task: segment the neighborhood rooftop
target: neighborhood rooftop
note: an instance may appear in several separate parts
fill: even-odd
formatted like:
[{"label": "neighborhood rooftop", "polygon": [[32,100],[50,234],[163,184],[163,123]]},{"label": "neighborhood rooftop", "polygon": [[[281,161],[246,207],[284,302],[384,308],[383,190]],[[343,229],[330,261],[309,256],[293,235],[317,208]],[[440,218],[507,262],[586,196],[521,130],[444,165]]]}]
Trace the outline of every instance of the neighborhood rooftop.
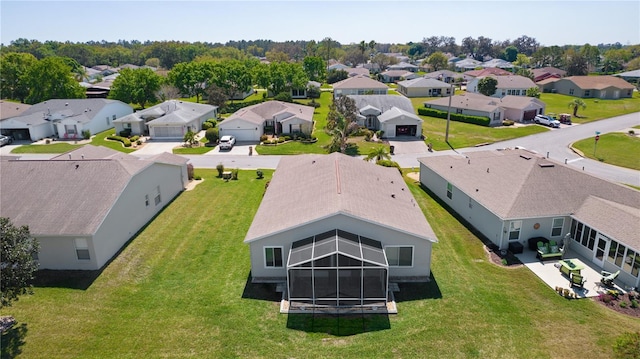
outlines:
[{"label": "neighborhood rooftop", "polygon": [[296,116],[304,120],[312,121],[314,109],[313,107],[301,105],[278,101],[268,101],[266,102],[246,107],[245,107],[237,111],[228,118],[225,122],[229,122],[235,118],[239,117],[246,121],[254,123],[261,126],[266,119],[270,120],[274,118],[274,116],[287,113],[291,116]]},{"label": "neighborhood rooftop", "polygon": [[391,95],[347,95],[355,101],[355,104],[358,109],[362,109],[367,106],[371,106],[383,112],[384,112],[394,107],[404,110],[404,111],[414,113],[414,110],[411,101],[407,98],[403,96]]},{"label": "neighborhood rooftop", "polygon": [[275,172],[263,199],[263,203],[270,203],[269,207],[261,204],[244,241],[249,242],[283,231],[338,214],[344,214],[428,240],[435,241],[436,237],[419,206],[396,169],[383,167],[338,153],[327,155],[308,155],[286,156],[282,158]]}]

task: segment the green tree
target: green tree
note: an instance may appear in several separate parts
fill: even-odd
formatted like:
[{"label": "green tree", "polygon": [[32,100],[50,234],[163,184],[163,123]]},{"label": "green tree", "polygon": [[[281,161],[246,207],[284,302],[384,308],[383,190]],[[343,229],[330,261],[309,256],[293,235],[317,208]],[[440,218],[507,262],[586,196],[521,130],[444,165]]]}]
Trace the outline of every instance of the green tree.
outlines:
[{"label": "green tree", "polygon": [[583,55],[571,48],[566,51],[564,55],[565,68],[567,72],[567,76],[580,76],[587,75],[588,71],[588,67],[586,59]]},{"label": "green tree", "polygon": [[304,71],[310,80],[313,81],[324,82],[326,78],[326,67],[324,62],[321,57],[310,56],[306,56],[303,61],[303,67]]},{"label": "green tree", "polygon": [[332,137],[332,140],[328,148],[328,153],[337,152],[346,153],[348,137],[358,128],[357,122],[350,121],[343,116],[342,115],[338,115],[334,123],[334,126],[329,132]]},{"label": "green tree", "polygon": [[383,160],[391,160],[391,156],[389,152],[385,146],[377,146],[371,150],[365,158],[366,161],[370,161],[375,159],[376,162]]},{"label": "green tree", "polygon": [[531,62],[530,58],[524,54],[519,54],[521,53],[517,54],[515,61],[513,61],[513,64],[516,66],[523,68],[528,68]]},{"label": "green tree", "polygon": [[11,52],[2,55],[0,58],[0,90],[1,98],[7,98],[17,100],[23,102],[29,93],[29,88],[26,81],[25,75],[30,67],[31,67],[39,61],[32,54],[26,53],[17,53]]},{"label": "green tree", "polygon": [[345,70],[339,69],[332,69],[328,71],[327,76],[327,82],[328,84],[332,84],[337,82],[348,78],[348,74]]},{"label": "green tree", "polygon": [[496,93],[497,85],[497,81],[494,77],[488,76],[483,78],[478,82],[478,92],[486,96],[491,96]]},{"label": "green tree", "polygon": [[577,112],[579,107],[580,108],[584,109],[586,108],[586,104],[583,100],[579,98],[576,98],[569,102],[568,107],[572,109],[573,111],[573,115],[574,117],[578,117]]},{"label": "green tree", "polygon": [[438,51],[432,54],[426,59],[426,63],[430,65],[433,71],[437,71],[442,69],[446,69],[448,66],[448,60],[447,56],[443,54],[444,53]]},{"label": "green tree", "polygon": [[356,122],[357,118],[357,108],[354,100],[347,96],[340,96],[333,101],[329,107],[329,111],[327,117],[327,123],[326,128],[330,130],[334,128],[339,120],[339,116],[347,120],[347,122]]},{"label": "green tree", "polygon": [[518,49],[514,46],[510,46],[506,47],[503,53],[505,61],[512,62],[516,60],[517,58],[518,53]]},{"label": "green tree", "polygon": [[378,53],[373,57],[372,62],[378,65],[380,71],[384,71],[388,66],[398,63],[398,59],[394,57],[387,56],[382,53]]},{"label": "green tree", "polygon": [[176,99],[180,97],[180,90],[176,87],[170,84],[165,83],[161,85],[159,90],[156,93],[156,98],[162,102],[173,99]]},{"label": "green tree", "polygon": [[214,84],[211,85],[206,88],[207,100],[209,104],[219,107],[219,111],[223,109],[225,105],[227,100],[229,99],[224,92],[224,91]]},{"label": "green tree", "polygon": [[0,244],[2,256],[0,260],[0,273],[1,281],[0,292],[1,296],[0,301],[0,307],[10,306],[12,302],[18,300],[19,295],[32,294],[32,283],[38,264],[34,259],[34,255],[38,254],[39,246],[37,241],[31,237],[28,227],[26,226],[17,227],[12,224],[9,218],[4,217],[0,217]]},{"label": "green tree", "polygon": [[51,99],[72,99],[85,97],[85,90],[74,79],[70,67],[63,58],[57,57],[48,57],[39,61],[29,68],[25,74],[24,80],[29,90],[29,94],[26,99],[26,103],[33,104]]},{"label": "green tree", "polygon": [[599,65],[600,61],[600,52],[598,48],[587,43],[580,48],[580,54],[584,57],[587,64],[588,71],[594,71],[597,66]]},{"label": "green tree", "polygon": [[183,141],[190,147],[197,143],[198,141],[197,136],[196,138],[196,133],[192,131],[189,129],[185,134],[183,138]]},{"label": "green tree", "polygon": [[199,103],[200,97],[204,92],[205,84],[212,74],[212,64],[205,62],[183,62],[175,65],[169,73],[167,79],[169,83],[178,88],[181,93],[187,96],[196,96],[196,102]]},{"label": "green tree", "polygon": [[160,87],[162,80],[160,76],[148,68],[131,69],[125,68],[120,71],[120,75],[113,82],[109,96],[110,99],[119,100],[126,103],[130,103],[139,104],[143,109],[147,103],[156,101],[156,94]]}]

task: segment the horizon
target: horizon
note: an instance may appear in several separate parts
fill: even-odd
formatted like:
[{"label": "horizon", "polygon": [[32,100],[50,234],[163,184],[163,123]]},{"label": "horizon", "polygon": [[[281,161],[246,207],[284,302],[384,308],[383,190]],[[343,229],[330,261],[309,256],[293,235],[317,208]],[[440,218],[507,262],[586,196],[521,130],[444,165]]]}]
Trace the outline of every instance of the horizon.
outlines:
[{"label": "horizon", "polygon": [[[478,1],[352,1],[348,2],[326,1],[221,1],[211,0],[189,1],[27,1],[0,1],[0,43],[6,46],[19,39],[81,43],[130,41],[170,41],[220,43],[239,41],[270,40],[276,42],[321,40],[328,37],[345,45],[373,40],[378,43],[393,44],[417,43],[430,36],[454,37],[458,46],[466,36],[477,39],[480,35],[496,41],[513,40],[524,35],[533,38],[543,46],[615,44],[630,45],[640,44],[640,2],[636,1]],[[559,24],[575,31],[560,31],[552,24]],[[176,26],[165,20],[169,13]],[[528,23],[523,18],[534,18]],[[496,18],[501,21],[484,21]]]}]

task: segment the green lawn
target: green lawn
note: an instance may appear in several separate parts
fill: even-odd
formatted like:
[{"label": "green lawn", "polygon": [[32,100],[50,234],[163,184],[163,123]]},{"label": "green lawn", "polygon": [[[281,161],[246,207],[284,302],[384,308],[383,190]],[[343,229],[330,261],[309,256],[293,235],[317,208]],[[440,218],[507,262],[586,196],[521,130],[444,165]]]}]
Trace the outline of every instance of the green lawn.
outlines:
[{"label": "green lawn", "polygon": [[[640,93],[634,92],[632,98],[628,98],[615,100],[606,100],[590,98],[582,99],[586,103],[586,108],[578,108],[578,118],[572,116],[572,122],[579,123],[585,123],[626,114],[640,111]],[[572,109],[567,106],[575,97],[566,95],[546,93],[542,93],[540,99],[547,104],[545,111],[547,113],[556,113],[554,114],[567,113],[572,114]]]},{"label": "green lawn", "polygon": [[595,141],[593,137],[581,140],[573,144],[573,147],[581,151],[586,157],[617,166],[640,170],[640,160],[637,155],[640,153],[640,138],[623,133],[609,133],[600,135],[599,141],[594,147]]},{"label": "green lawn", "polygon": [[16,330],[2,336],[2,357],[21,351],[20,358],[157,358],[161,357],[228,358],[551,358],[611,358],[613,341],[623,332],[640,331],[640,321],[619,314],[589,300],[567,300],[557,295],[525,267],[504,269],[490,263],[480,241],[432,198],[410,180],[409,186],[440,240],[433,248],[432,263],[433,281],[428,284],[401,285],[397,297],[399,314],[390,316],[321,318],[278,314],[279,303],[271,285],[247,285],[250,268],[248,247],[242,241],[256,211],[272,171],[265,171],[265,180],[255,180],[255,171],[240,171],[239,180],[226,182],[215,178],[215,170],[195,170],[205,180],[192,191],[184,192],[149,224],[89,286],[79,289],[48,282],[36,288],[34,296],[24,296],[11,307],[2,309],[0,315],[13,315],[17,320]]},{"label": "green lawn", "polygon": [[[59,142],[53,142],[50,144],[41,144],[23,145],[12,150],[11,153],[17,154],[40,153],[48,153],[53,154],[64,153],[83,146],[82,144],[79,145],[73,144],[69,141],[61,141]],[[125,148],[121,142],[108,140],[107,141],[106,137],[115,133],[113,128],[97,134],[92,138],[90,144],[97,146],[104,146],[121,152],[128,153],[135,151],[135,148]]]}]

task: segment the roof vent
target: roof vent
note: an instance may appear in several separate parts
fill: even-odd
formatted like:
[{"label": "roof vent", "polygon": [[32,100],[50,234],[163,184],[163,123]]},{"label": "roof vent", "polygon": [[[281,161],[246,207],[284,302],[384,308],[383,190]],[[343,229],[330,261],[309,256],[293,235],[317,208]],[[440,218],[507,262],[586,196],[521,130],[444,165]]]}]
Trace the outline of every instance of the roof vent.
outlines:
[{"label": "roof vent", "polygon": [[553,167],[556,166],[552,163],[546,162],[542,162],[538,164],[540,166],[538,167],[545,168]]},{"label": "roof vent", "polygon": [[68,106],[69,105],[68,101],[66,104],[65,102],[65,106]]},{"label": "roof vent", "polygon": [[529,160],[531,159],[531,156],[521,155],[519,156],[524,159]]},{"label": "roof vent", "polygon": [[394,193],[392,193],[391,196],[393,198],[395,198],[396,197]]},{"label": "roof vent", "polygon": [[75,167],[76,171],[79,167],[79,164],[76,164]]}]

